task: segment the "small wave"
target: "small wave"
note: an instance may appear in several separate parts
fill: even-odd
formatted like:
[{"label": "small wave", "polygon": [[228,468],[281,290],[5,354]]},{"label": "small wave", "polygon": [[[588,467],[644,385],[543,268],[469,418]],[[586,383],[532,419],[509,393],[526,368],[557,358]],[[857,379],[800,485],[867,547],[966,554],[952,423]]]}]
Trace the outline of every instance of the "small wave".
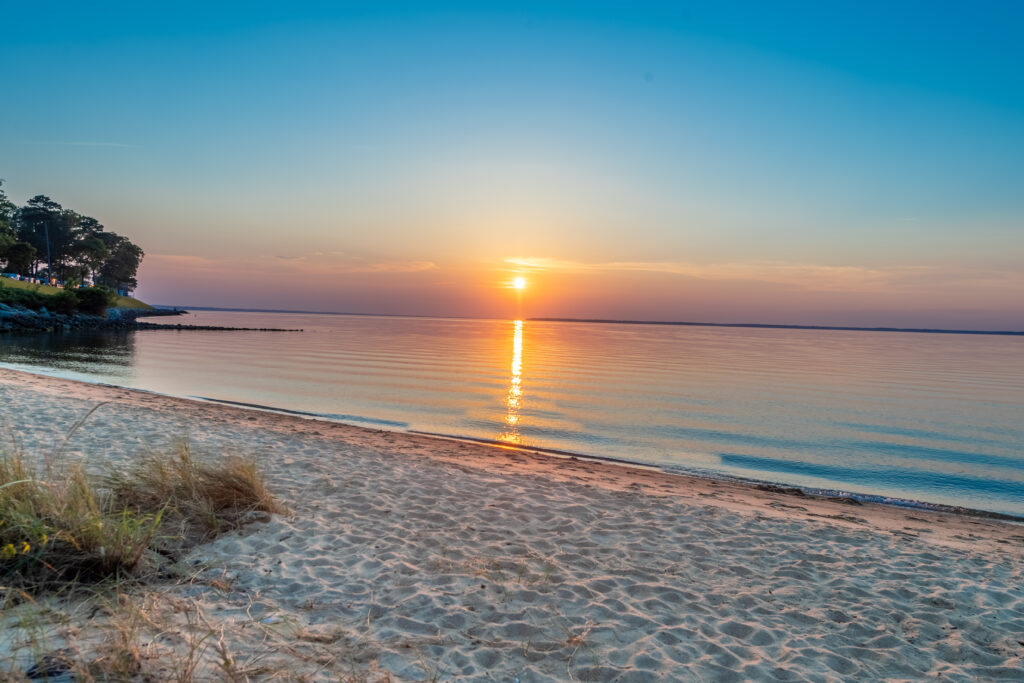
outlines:
[{"label": "small wave", "polygon": [[409,423],[405,422],[383,419],[344,414],[320,413],[309,413],[321,418],[349,423],[366,424],[380,426],[398,430],[408,430],[410,426]]},{"label": "small wave", "polygon": [[353,424],[357,426],[371,425],[398,430],[405,430],[409,429],[409,424],[404,422],[345,414],[323,413],[278,407],[267,405],[201,396],[191,396],[191,398],[210,402],[281,413],[304,416],[319,419]]},{"label": "small wave", "polygon": [[727,474],[713,470],[672,464],[661,466],[661,470],[669,474],[684,476],[694,476],[702,478],[748,485],[774,487],[787,490],[798,491],[805,496],[821,498],[845,498],[864,503],[872,503],[905,508],[927,510],[1024,523],[1024,517],[1015,515],[966,507],[942,504],[882,495],[858,493],[844,490],[799,486],[794,486],[776,481]]}]

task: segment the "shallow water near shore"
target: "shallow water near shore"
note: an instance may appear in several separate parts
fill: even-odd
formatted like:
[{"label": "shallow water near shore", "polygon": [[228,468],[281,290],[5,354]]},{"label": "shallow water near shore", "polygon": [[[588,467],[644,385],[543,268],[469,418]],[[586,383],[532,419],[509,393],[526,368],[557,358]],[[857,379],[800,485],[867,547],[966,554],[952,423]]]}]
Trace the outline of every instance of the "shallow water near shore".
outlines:
[{"label": "shallow water near shore", "polygon": [[816,330],[717,328],[206,311],[167,320],[168,323],[305,329],[302,333],[162,331],[0,337],[0,363],[12,368],[160,392],[298,410],[369,427],[421,431],[630,460],[685,471],[701,471],[790,484],[954,505],[1024,515],[1024,338]]}]

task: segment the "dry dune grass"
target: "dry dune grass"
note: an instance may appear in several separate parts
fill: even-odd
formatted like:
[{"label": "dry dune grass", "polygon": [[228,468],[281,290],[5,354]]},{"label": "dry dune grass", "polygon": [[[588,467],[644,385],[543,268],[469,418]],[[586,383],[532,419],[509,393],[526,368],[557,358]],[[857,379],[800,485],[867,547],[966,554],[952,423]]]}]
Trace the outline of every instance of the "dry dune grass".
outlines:
[{"label": "dry dune grass", "polygon": [[110,472],[101,481],[118,508],[130,511],[135,516],[146,516],[160,510],[161,520],[159,532],[153,540],[154,549],[162,554],[176,557],[189,548],[256,519],[266,518],[269,514],[287,514],[287,509],[273,498],[253,461],[234,456],[228,456],[215,463],[196,460],[186,442],[182,442],[171,456],[152,455],[141,459],[125,472]]},{"label": "dry dune grass", "polygon": [[0,455],[0,602],[5,603],[44,593],[73,591],[80,586],[144,576],[160,558],[178,559],[188,549],[253,520],[287,510],[271,496],[254,462],[231,456],[216,462],[197,460],[183,441],[174,452],[142,456],[124,470],[90,476],[81,465],[61,457],[59,451],[36,466],[19,451]]},{"label": "dry dune grass", "polygon": [[[146,591],[109,593],[61,603],[59,614],[48,611],[47,600],[18,606],[19,618],[7,618],[5,638],[23,645],[0,656],[0,681],[54,680],[87,683],[105,681],[172,681],[176,683],[219,681],[230,683],[259,680],[305,683],[327,679],[341,683],[391,683],[392,674],[375,666],[372,658],[376,648],[343,628],[310,630],[288,618],[269,622],[256,619],[226,627],[222,620],[208,614],[199,603],[173,595],[173,591]],[[443,670],[424,653],[420,656],[427,681],[442,680]],[[416,651],[419,644],[410,639],[405,646]]]},{"label": "dry dune grass", "polygon": [[[164,607],[155,592],[135,590],[155,577],[189,581],[180,571],[165,571],[193,547],[254,520],[288,512],[268,490],[255,462],[238,457],[225,457],[215,461],[196,458],[185,440],[168,452],[144,454],[122,469],[90,473],[80,464],[62,456],[63,445],[44,458],[27,458],[19,447],[0,455],[0,610],[14,646],[0,666],[0,680],[64,679],[69,675],[80,681],[135,680],[198,681],[200,669],[227,681],[246,680],[259,669],[236,664],[219,635],[196,606]],[[188,613],[183,627],[170,633],[163,628],[180,613]],[[90,624],[89,646],[79,641],[79,632]]]}]

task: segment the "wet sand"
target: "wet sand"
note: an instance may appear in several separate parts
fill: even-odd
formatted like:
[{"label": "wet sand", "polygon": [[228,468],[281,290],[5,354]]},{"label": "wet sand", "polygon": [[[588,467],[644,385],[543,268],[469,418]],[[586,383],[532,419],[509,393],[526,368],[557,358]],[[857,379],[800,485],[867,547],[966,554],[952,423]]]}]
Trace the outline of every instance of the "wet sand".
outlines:
[{"label": "wet sand", "polygon": [[[65,445],[69,456],[100,464],[127,460],[141,451],[168,449],[185,437],[198,455],[251,454],[261,463],[272,491],[294,512],[219,538],[187,557],[191,580],[155,587],[136,597],[154,624],[139,629],[146,663],[155,676],[168,673],[199,633],[214,633],[201,649],[196,678],[223,679],[223,651],[236,672],[248,679],[548,681],[1024,679],[1024,526],[951,513],[803,497],[748,486],[403,433],[384,432],[284,415],[0,370],[4,439],[42,457],[61,442],[71,425],[99,402],[106,402]],[[111,620],[69,610],[71,616],[48,632],[54,643],[86,653],[110,638]],[[0,650],[17,653],[25,634],[9,627],[0,638]]]}]

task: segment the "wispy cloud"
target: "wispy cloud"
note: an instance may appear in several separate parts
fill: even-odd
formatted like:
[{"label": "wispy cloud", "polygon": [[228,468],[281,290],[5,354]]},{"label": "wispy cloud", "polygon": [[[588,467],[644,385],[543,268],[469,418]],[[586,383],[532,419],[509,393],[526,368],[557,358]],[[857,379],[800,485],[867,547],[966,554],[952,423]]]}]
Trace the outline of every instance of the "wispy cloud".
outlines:
[{"label": "wispy cloud", "polygon": [[335,274],[366,273],[408,273],[432,270],[438,267],[432,261],[372,260],[349,256],[343,256],[341,252],[319,252],[307,255],[263,255],[216,258],[181,254],[147,254],[146,261],[192,273],[217,271],[234,272],[241,270],[325,276]]},{"label": "wispy cloud", "polygon": [[140,149],[141,145],[125,143],[105,141],[27,141],[23,144],[83,147],[107,148]]},{"label": "wispy cloud", "polygon": [[96,147],[128,148],[139,148],[140,145],[123,143],[99,141],[71,141],[71,142],[62,143],[71,146]]},{"label": "wispy cloud", "polygon": [[753,281],[784,285],[805,289],[868,292],[877,292],[899,287],[906,289],[933,286],[938,282],[948,283],[952,281],[975,284],[1011,284],[1018,287],[1024,285],[1024,273],[1005,271],[983,271],[936,266],[902,265],[881,267],[821,265],[766,261],[736,262],[705,264],[666,261],[652,262],[581,262],[540,257],[506,258],[506,263],[523,268],[569,273],[634,272],[667,273],[708,280]]},{"label": "wispy cloud", "polygon": [[222,263],[220,260],[195,255],[150,253],[145,255],[145,260],[146,264],[158,263],[162,265],[167,265],[177,267],[183,270],[196,271],[209,271],[221,267]]},{"label": "wispy cloud", "polygon": [[532,269],[549,270],[578,273],[600,271],[632,271],[661,272],[687,274],[690,268],[688,264],[671,262],[582,262],[541,257],[518,257],[505,259],[505,263]]},{"label": "wispy cloud", "polygon": [[382,259],[359,256],[342,251],[328,251],[326,252],[315,252],[303,257],[304,261],[301,268],[312,272],[329,273],[408,273],[436,269],[436,264],[430,261],[391,259]]},{"label": "wispy cloud", "polygon": [[427,261],[393,261],[389,262],[371,263],[363,265],[363,268],[353,272],[390,272],[394,273],[407,272],[416,272],[420,271],[431,270],[437,267],[433,262]]}]

